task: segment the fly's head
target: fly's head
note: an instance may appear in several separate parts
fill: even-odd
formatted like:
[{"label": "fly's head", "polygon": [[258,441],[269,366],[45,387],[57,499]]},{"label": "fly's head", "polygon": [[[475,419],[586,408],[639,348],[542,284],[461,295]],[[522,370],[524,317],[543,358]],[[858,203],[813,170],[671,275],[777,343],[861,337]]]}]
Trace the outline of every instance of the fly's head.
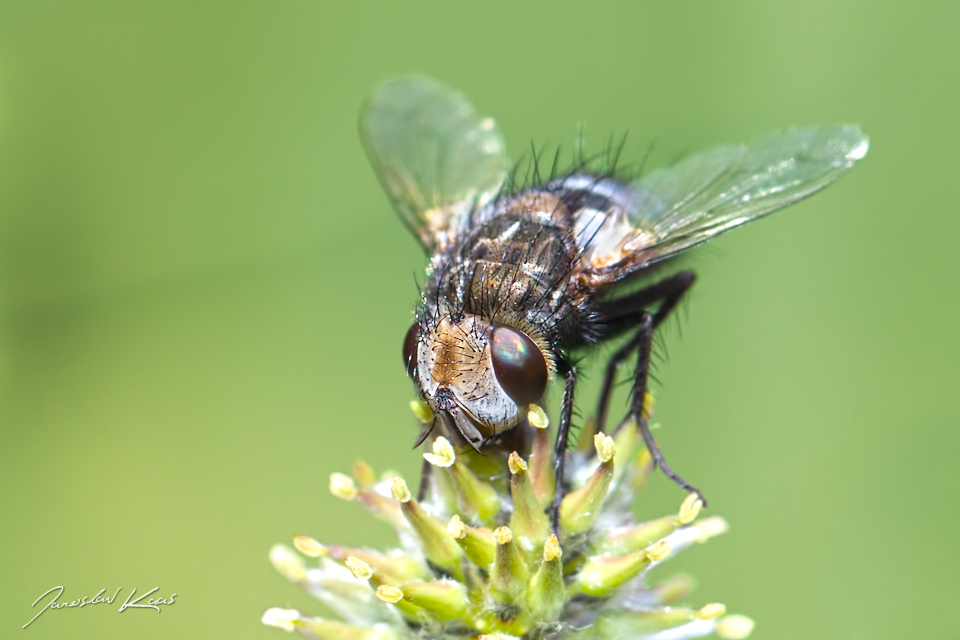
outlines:
[{"label": "fly's head", "polygon": [[542,340],[536,340],[527,333],[510,325],[493,322],[481,316],[470,314],[459,314],[423,319],[413,324],[404,339],[403,356],[407,370],[447,433],[460,435],[476,449],[487,439],[516,426],[525,415],[530,404],[540,402],[554,367],[551,355]]}]

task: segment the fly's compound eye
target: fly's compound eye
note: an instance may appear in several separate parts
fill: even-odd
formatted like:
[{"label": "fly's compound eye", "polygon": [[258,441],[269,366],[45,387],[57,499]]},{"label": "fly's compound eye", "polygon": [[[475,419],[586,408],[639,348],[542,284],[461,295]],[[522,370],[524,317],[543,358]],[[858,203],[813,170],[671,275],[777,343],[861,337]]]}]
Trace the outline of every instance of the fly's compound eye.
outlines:
[{"label": "fly's compound eye", "polygon": [[537,344],[521,331],[505,325],[495,327],[491,337],[491,360],[496,379],[510,398],[519,405],[523,405],[539,401],[542,397],[546,387],[548,376],[548,369],[543,355]]},{"label": "fly's compound eye", "polygon": [[412,377],[417,365],[417,349],[419,338],[419,323],[414,323],[407,332],[403,344],[403,354],[404,364],[407,374]]}]

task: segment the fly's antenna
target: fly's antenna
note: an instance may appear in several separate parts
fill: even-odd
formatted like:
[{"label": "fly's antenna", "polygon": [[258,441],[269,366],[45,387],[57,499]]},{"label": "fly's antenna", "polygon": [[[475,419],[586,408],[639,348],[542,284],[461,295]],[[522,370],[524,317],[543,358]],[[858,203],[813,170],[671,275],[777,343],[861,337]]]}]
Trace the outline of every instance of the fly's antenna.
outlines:
[{"label": "fly's antenna", "polygon": [[435,428],[438,421],[438,417],[435,413],[428,428],[424,428],[414,444],[413,449],[418,448],[427,438],[432,433]]}]

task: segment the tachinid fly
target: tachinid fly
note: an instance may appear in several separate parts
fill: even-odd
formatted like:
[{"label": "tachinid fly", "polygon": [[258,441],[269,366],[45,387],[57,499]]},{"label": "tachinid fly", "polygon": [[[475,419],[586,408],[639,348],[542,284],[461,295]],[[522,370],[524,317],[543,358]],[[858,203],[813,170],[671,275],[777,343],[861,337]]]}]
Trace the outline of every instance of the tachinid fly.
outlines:
[{"label": "tachinid fly", "polygon": [[631,336],[607,362],[594,429],[603,430],[616,369],[630,355],[637,358],[629,417],[634,419],[656,464],[685,490],[701,493],[668,468],[650,432],[643,411],[653,334],[694,282],[694,273],[684,270],[638,290],[624,291],[623,285],[646,276],[667,260],[726,231],[794,203],[826,187],[867,154],[868,140],[856,125],[796,128],[766,136],[749,144],[720,146],[629,182],[582,167],[531,186],[513,188],[502,136],[492,120],[478,116],[466,98],[428,78],[412,77],[386,82],[376,91],[361,113],[360,130],[371,162],[399,214],[431,257],[422,303],[402,346],[406,368],[434,415],[432,426],[455,440],[478,449],[524,422],[531,406],[540,402],[550,378],[563,377],[564,386],[557,440],[557,487],[562,487],[563,467],[577,375],[570,353],[625,334]]}]

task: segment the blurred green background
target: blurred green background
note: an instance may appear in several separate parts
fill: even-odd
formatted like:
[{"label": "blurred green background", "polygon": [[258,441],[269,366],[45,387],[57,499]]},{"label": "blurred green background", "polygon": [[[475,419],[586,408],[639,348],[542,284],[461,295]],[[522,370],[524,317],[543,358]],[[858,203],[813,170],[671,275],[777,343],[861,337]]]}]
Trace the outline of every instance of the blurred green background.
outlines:
[{"label": "blurred green background", "polygon": [[[515,157],[536,143],[571,142],[581,121],[594,148],[629,129],[628,158],[637,158],[655,141],[650,167],[719,142],[748,140],[785,125],[858,122],[871,137],[871,154],[848,176],[814,199],[710,244],[687,262],[701,273],[682,326],[665,330],[669,358],[657,368],[659,440],[673,466],[701,487],[732,526],[731,533],[676,560],[700,580],[693,602],[719,601],[757,620],[757,639],[957,638],[960,571],[957,451],[960,441],[953,396],[960,381],[957,294],[960,107],[958,3],[843,2],[397,3],[345,6],[316,1],[66,2],[3,0],[0,11],[0,635],[40,638],[283,638],[258,620],[269,605],[321,610],[269,566],[267,549],[302,532],[328,542],[387,545],[389,531],[325,489],[330,472],[348,469],[357,456],[415,479],[420,465],[400,353],[425,259],[391,211],[362,153],[354,124],[363,97],[390,76],[420,70],[460,89],[500,123]],[[118,588],[178,593],[175,607],[117,614],[115,604],[46,613],[25,631],[34,598],[57,584],[67,587],[62,601]],[[674,510],[683,495],[659,476],[635,509],[643,517]],[[591,412],[598,376],[578,393],[583,414]]]}]

